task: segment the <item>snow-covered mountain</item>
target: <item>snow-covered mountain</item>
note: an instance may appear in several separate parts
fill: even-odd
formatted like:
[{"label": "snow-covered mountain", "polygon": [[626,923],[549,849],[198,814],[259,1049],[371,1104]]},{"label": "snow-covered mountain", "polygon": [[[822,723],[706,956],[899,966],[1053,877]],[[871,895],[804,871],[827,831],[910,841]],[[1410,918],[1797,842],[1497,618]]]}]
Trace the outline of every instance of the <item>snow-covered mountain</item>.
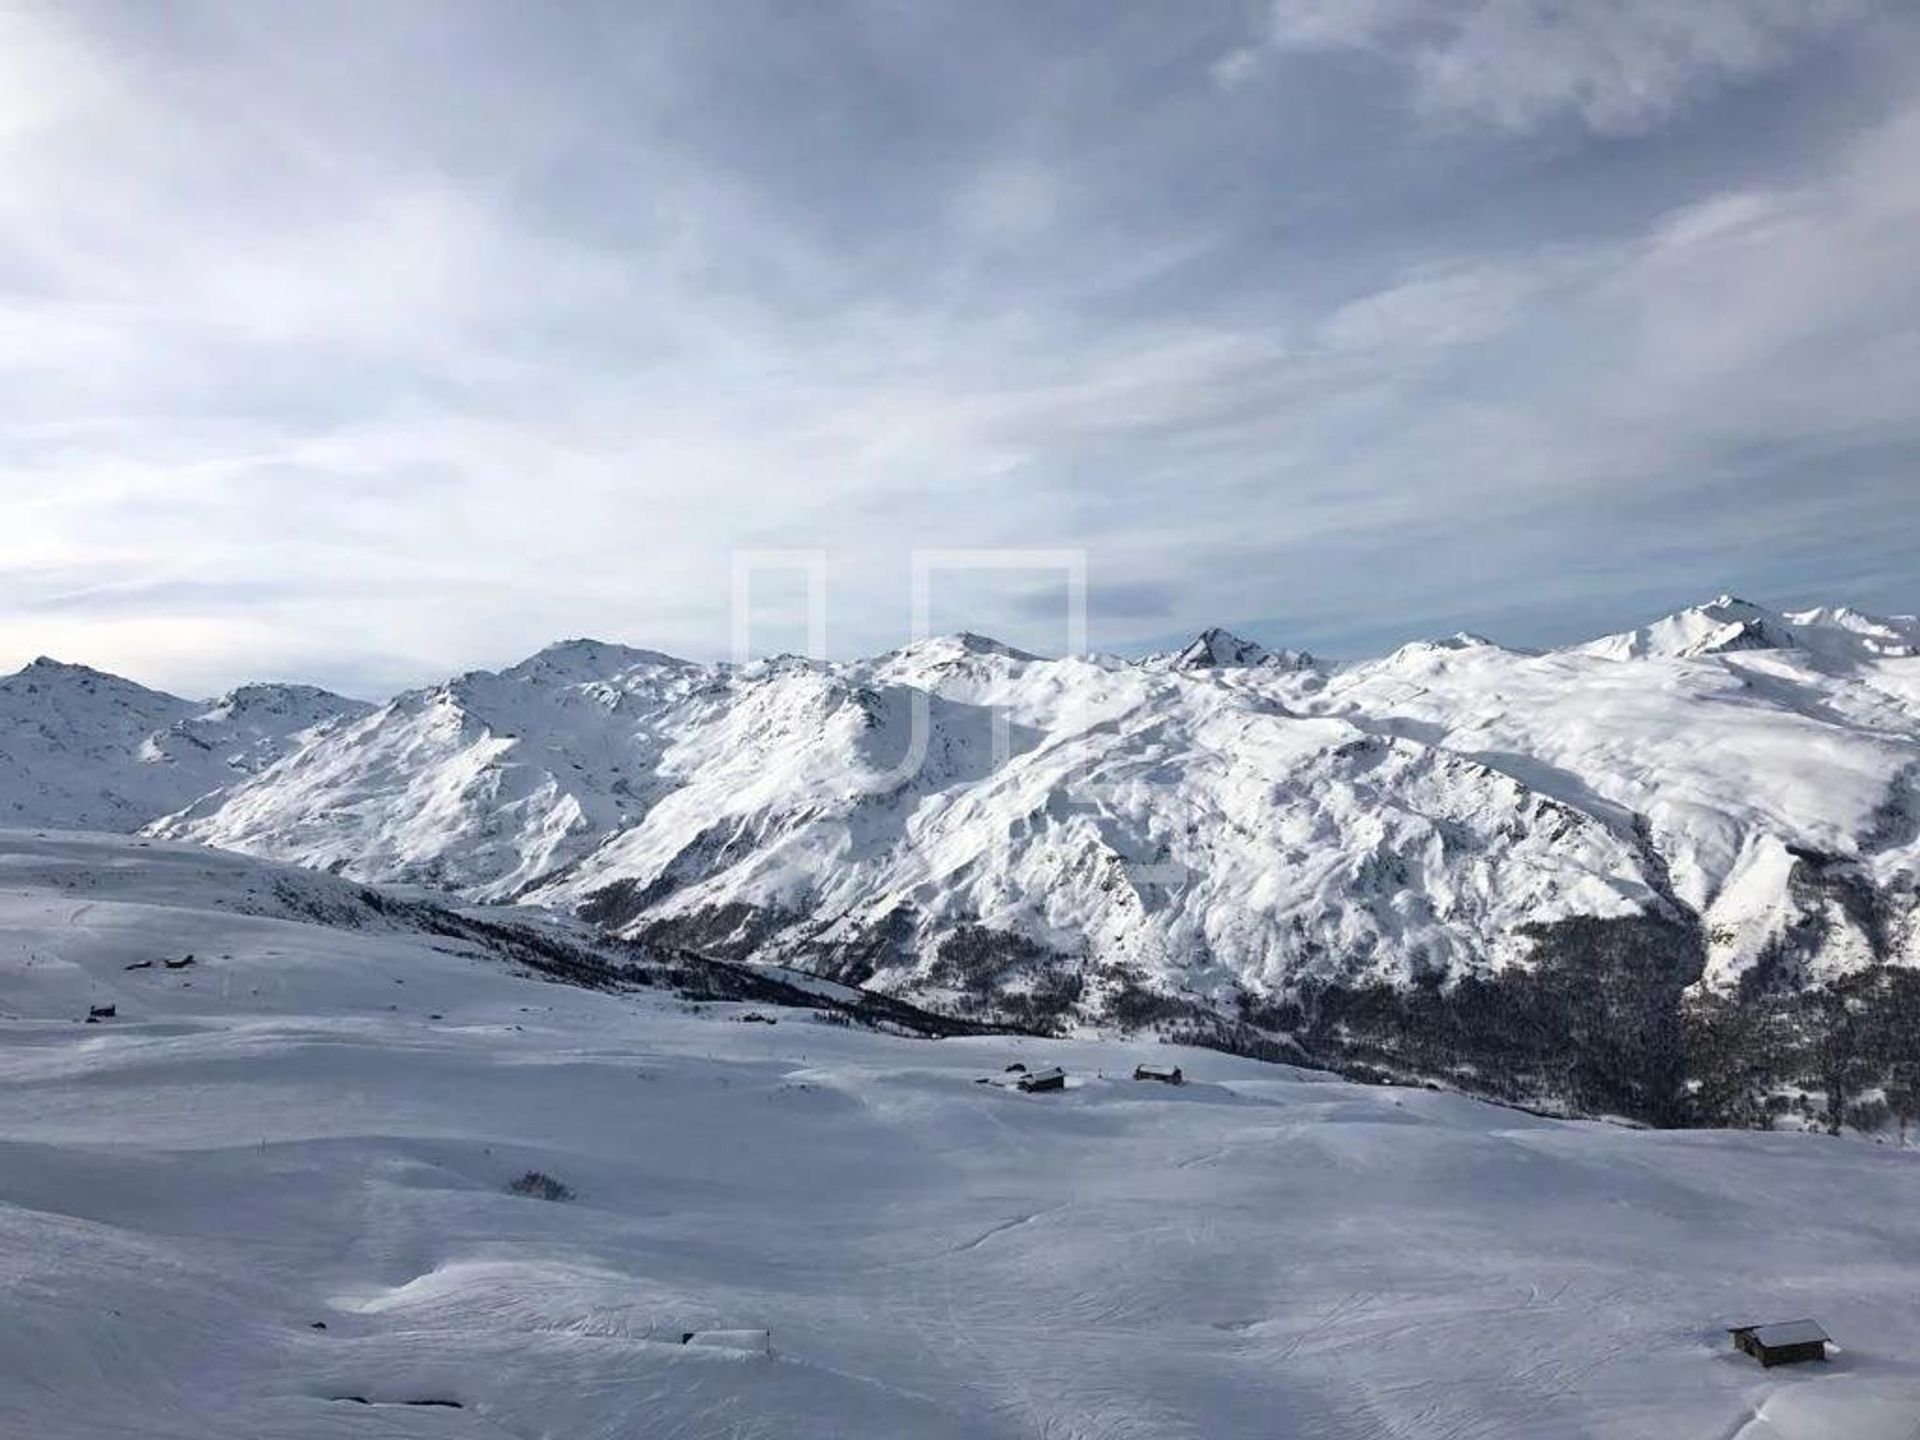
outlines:
[{"label": "snow-covered mountain", "polygon": [[[1920,769],[1920,667],[1903,642],[1916,623],[1821,610],[1783,617],[1726,597],[1622,636],[1541,655],[1462,635],[1340,668],[1305,664],[1210,630],[1166,664],[1087,656],[1047,661],[974,636],[943,637],[849,666],[780,659],[736,669],[583,641],[558,645],[500,674],[471,673],[331,729],[255,776],[163,822],[161,832],[379,879],[439,882],[485,900],[527,895],[556,905],[618,907],[630,927],[670,922],[707,943],[795,960],[868,950],[880,935],[903,984],[931,985],[941,939],[971,925],[1194,990],[1483,972],[1524,960],[1534,944],[1523,927],[1578,917],[1698,915],[1710,930],[1715,977],[1735,981],[1805,915],[1788,882],[1796,850],[1855,864],[1878,891],[1899,892],[1917,857],[1908,815]],[[1910,934],[1874,936],[1844,923],[1806,960],[1850,969]]]},{"label": "snow-covered mountain", "polygon": [[1587,653],[1613,659],[1690,658],[1743,651],[1804,649],[1811,656],[1843,663],[1864,660],[1911,658],[1920,652],[1920,617],[1874,617],[1840,606],[1779,614],[1727,593],[1706,604],[1688,608],[1646,626],[1600,639],[1580,648]]},{"label": "snow-covered mountain", "polygon": [[442,684],[401,695],[383,707],[334,725],[244,785],[202,798],[160,826],[162,832],[352,875],[436,885],[495,900],[581,858],[596,844],[627,827],[661,797],[650,777],[678,730],[717,682],[715,672],[655,653],[584,640],[560,643],[501,673],[471,672]]},{"label": "snow-covered mountain", "polygon": [[1272,650],[1218,627],[1213,627],[1203,631],[1180,650],[1147,656],[1143,664],[1183,670],[1199,670],[1252,667],[1293,670],[1312,669],[1316,658],[1304,651],[1288,649]]},{"label": "snow-covered mountain", "polygon": [[305,685],[248,685],[214,701],[190,701],[85,667],[43,657],[0,681],[0,823],[129,831],[210,791],[228,788],[288,753],[305,734],[342,716],[363,713],[373,707]]},{"label": "snow-covered mountain", "polygon": [[[475,672],[308,731],[252,774],[229,773],[153,825],[156,833],[378,880],[442,885],[475,900],[521,899],[577,913],[622,933],[720,956],[797,966],[965,1013],[1042,1025],[1088,1020],[1198,1027],[1229,1044],[1266,1037],[1430,1073],[1469,1051],[1484,1068],[1486,1015],[1511,1010],[1539,1028],[1539,1044],[1497,1060],[1536,1091],[1581,1092],[1587,1107],[1659,1111],[1641,1088],[1614,1095],[1601,1072],[1611,1064],[1666,1094],[1665,1056],[1684,1047],[1681,996],[1795,995],[1920,963],[1920,622],[1822,609],[1782,615],[1725,596],[1619,637],[1537,654],[1465,634],[1338,667],[1209,632],[1173,656],[1039,658],[973,635],[938,637],[863,662],[823,665],[788,656],[735,668],[587,641],[564,642],[500,673]],[[1553,1037],[1604,999],[1633,1055],[1570,1080]],[[186,721],[137,712],[134,770]],[[118,813],[135,819],[148,794],[130,793]],[[1412,1003],[1441,1007],[1416,1023],[1401,1012]],[[98,731],[84,706],[62,723]]]}]

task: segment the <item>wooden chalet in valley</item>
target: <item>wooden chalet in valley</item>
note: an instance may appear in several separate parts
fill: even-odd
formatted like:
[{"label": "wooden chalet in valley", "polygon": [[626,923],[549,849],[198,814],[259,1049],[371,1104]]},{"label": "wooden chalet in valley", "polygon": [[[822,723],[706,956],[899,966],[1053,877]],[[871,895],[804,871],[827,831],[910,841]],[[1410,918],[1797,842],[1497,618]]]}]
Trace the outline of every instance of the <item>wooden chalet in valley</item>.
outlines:
[{"label": "wooden chalet in valley", "polygon": [[1143,1063],[1136,1066],[1132,1077],[1137,1081],[1154,1081],[1174,1085],[1184,1084],[1184,1076],[1180,1067],[1171,1065]]}]

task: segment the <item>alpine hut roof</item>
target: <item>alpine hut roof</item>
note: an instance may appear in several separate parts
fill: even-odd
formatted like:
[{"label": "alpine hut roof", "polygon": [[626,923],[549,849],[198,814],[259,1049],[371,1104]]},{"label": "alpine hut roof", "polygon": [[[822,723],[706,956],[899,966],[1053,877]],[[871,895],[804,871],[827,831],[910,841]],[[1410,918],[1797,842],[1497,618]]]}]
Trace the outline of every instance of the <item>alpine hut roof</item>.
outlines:
[{"label": "alpine hut roof", "polygon": [[1758,1343],[1769,1348],[1823,1342],[1831,1343],[1831,1339],[1817,1322],[1809,1318],[1791,1321],[1753,1326],[1736,1327],[1736,1334],[1743,1331],[1751,1334]]}]

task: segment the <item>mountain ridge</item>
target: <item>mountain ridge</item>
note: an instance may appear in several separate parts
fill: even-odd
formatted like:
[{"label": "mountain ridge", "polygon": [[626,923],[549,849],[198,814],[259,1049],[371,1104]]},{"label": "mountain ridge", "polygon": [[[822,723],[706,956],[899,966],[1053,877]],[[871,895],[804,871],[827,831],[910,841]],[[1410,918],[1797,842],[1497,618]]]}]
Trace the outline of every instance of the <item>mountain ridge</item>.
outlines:
[{"label": "mountain ridge", "polygon": [[9,824],[130,831],[206,793],[258,772],[294,746],[300,734],[372,707],[310,686],[263,684],[239,687],[214,700],[189,700],[89,667],[41,656],[12,676],[0,677],[0,819]]},{"label": "mountain ridge", "polygon": [[[1373,1004],[1505,1005],[1529,987],[1597,984],[1657,1001],[1662,1026],[1676,1021],[1685,996],[1795,995],[1920,963],[1914,876],[1920,866],[1920,660],[1903,652],[1910,622],[1833,608],[1783,615],[1723,596],[1636,630],[1556,651],[1518,651],[1466,634],[1340,665],[1269,652],[1213,630],[1171,656],[1041,658],[975,635],[937,637],[864,661],[709,665],[600,641],[564,641],[501,671],[476,671],[219,754],[221,782],[144,821],[151,832],[378,881],[437,886],[476,901],[518,900],[579,914],[623,935],[730,959],[807,969],[964,1015],[1030,1025],[1174,1022],[1231,1040],[1255,1016],[1253,1040],[1394,1054],[1414,1072],[1445,1062],[1420,1048],[1434,1029],[1479,1023],[1454,1012],[1386,1029],[1344,1010],[1361,994],[1401,997]],[[194,717],[166,712],[139,749],[149,773],[189,750]],[[1669,1079],[1648,1071],[1632,1094],[1584,1098],[1654,1113]],[[1545,1049],[1518,1059],[1539,1089],[1569,1088]]]}]

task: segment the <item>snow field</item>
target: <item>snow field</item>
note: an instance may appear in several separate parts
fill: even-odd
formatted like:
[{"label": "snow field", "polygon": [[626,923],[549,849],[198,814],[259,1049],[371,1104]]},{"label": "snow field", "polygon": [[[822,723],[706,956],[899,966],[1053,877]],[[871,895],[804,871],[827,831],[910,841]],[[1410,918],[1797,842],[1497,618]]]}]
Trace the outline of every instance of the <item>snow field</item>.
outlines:
[{"label": "snow field", "polygon": [[[778,1012],[778,1026],[737,1024],[738,1007],[589,992],[537,981],[458,942],[369,923],[350,930],[300,917],[349,888],[193,847],[18,833],[0,837],[0,1434],[44,1440],[510,1436],[519,1440],[1194,1437],[1913,1440],[1920,1410],[1920,1155],[1816,1136],[1638,1130],[1539,1119],[1433,1091],[1362,1087],[1219,1055],[1115,1041],[901,1040]],[[1843,1346],[1830,1365],[1763,1372],[1728,1347],[1721,1324],[1808,1315],[1821,1319]],[[1068,1068],[1067,1092],[1033,1096],[972,1083],[1013,1061]],[[676,1343],[686,1330],[769,1328],[772,1357]],[[508,1181],[533,1168],[572,1186],[578,1198],[558,1204],[507,1194]],[[1122,1079],[1141,1057],[1180,1063],[1192,1083],[1178,1089]],[[126,970],[139,959],[191,953],[193,968]],[[117,1005],[112,1022],[78,1023],[99,1002]]]}]

